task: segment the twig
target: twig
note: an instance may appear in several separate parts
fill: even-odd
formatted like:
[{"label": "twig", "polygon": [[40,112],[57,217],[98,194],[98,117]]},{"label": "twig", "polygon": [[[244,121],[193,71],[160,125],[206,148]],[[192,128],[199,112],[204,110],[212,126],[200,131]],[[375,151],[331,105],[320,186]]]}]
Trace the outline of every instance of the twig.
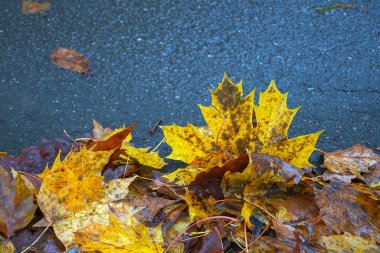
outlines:
[{"label": "twig", "polygon": [[248,245],[247,230],[247,225],[245,221],[244,224],[244,232],[245,246],[245,252],[248,253],[249,253],[248,249]]},{"label": "twig", "polygon": [[148,152],[151,153],[149,152],[154,152],[166,139],[166,137],[164,137],[155,148]]},{"label": "twig", "polygon": [[35,245],[36,242],[37,244],[37,242],[44,234],[52,224],[52,221],[44,230],[34,242],[29,246],[21,252],[19,253],[24,253],[28,251],[31,247]]},{"label": "twig", "polygon": [[226,216],[211,216],[197,221],[189,226],[174,239],[169,245],[164,252],[165,253],[169,252],[168,251],[174,244],[178,239],[190,229],[198,224],[208,220],[217,219],[226,219],[232,221],[237,222],[239,221],[235,218],[230,217]]},{"label": "twig", "polygon": [[149,130],[150,134],[152,134],[153,135],[156,131],[158,127],[162,122],[162,120],[159,120],[154,127]]}]

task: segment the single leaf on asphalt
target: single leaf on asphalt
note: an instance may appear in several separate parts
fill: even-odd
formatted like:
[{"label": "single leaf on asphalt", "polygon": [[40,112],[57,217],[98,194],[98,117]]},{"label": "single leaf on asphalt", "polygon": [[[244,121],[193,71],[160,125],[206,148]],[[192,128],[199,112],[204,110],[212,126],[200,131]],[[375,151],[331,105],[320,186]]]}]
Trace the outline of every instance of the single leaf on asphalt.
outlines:
[{"label": "single leaf on asphalt", "polygon": [[109,252],[125,252],[148,253],[155,252],[160,253],[164,251],[163,244],[163,239],[161,233],[161,227],[149,228],[140,223],[131,215],[125,214],[123,211],[121,216],[113,212],[111,208],[109,216],[109,225],[100,224],[93,222],[89,225],[75,232],[75,236],[74,241],[81,246],[80,249],[83,252],[91,252],[98,251],[106,253]]},{"label": "single leaf on asphalt", "polygon": [[44,2],[42,3],[36,2],[29,0],[23,0],[22,5],[22,13],[25,14],[32,14],[41,12],[51,7],[49,2]]},{"label": "single leaf on asphalt", "polygon": [[346,232],[343,234],[327,236],[322,236],[320,240],[322,245],[328,252],[337,253],[345,252],[366,253],[371,253],[380,252],[380,247],[373,238],[364,238],[356,236]]},{"label": "single leaf on asphalt", "polygon": [[57,48],[50,56],[54,63],[58,65],[59,67],[77,72],[83,74],[87,73],[89,71],[90,67],[90,63],[82,54],[77,52],[74,50],[66,48]]},{"label": "single leaf on asphalt", "polygon": [[29,190],[25,184],[22,176],[18,173],[14,176],[10,175],[7,171],[0,166],[0,232],[4,234],[8,238],[12,236],[15,231],[23,228],[33,219],[37,206],[33,202],[33,193]]},{"label": "single leaf on asphalt", "polygon": [[363,145],[357,144],[345,150],[340,150],[324,154],[324,166],[331,172],[339,174],[350,173],[361,179],[362,177],[361,173],[369,173],[371,167],[373,167],[376,163],[380,163],[380,156],[374,153],[371,149],[367,148]]}]

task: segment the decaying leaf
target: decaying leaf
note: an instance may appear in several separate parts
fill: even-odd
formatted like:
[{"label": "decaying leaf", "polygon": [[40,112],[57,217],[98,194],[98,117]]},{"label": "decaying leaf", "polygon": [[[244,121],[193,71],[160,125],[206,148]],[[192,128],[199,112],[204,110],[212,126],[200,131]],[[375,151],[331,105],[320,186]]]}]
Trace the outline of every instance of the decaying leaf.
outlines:
[{"label": "decaying leaf", "polygon": [[105,128],[101,125],[95,120],[93,120],[93,136],[96,141],[100,141],[104,140],[106,136],[110,135],[113,131],[111,128],[105,127]]},{"label": "decaying leaf", "polygon": [[22,5],[22,13],[25,14],[31,14],[43,12],[43,11],[48,9],[49,7],[50,9],[50,3],[48,2],[44,2],[42,3],[36,2],[29,0],[23,0]]},{"label": "decaying leaf", "polygon": [[273,81],[265,92],[260,92],[259,105],[254,105],[254,93],[253,92],[242,99],[242,83],[235,84],[225,75],[222,81],[216,90],[211,91],[212,101],[212,105],[208,107],[200,106],[201,110],[206,122],[212,133],[212,137],[205,135],[197,128],[190,124],[184,127],[175,125],[162,127],[167,142],[172,148],[172,153],[168,158],[179,160],[190,164],[197,157],[202,158],[215,151],[219,150],[226,154],[228,157],[246,153],[247,150],[274,155],[298,167],[312,166],[308,161],[310,155],[315,149],[316,142],[321,132],[289,139],[288,138],[288,130],[295,114],[299,108],[293,109],[288,109],[286,103],[287,94],[281,94]]},{"label": "decaying leaf", "polygon": [[351,4],[345,3],[341,3],[337,2],[339,3],[330,4],[325,6],[320,7],[316,7],[310,8],[313,10],[321,14],[323,14],[332,10],[337,9],[346,9],[355,7]]},{"label": "decaying leaf", "polygon": [[155,252],[160,253],[164,251],[163,244],[163,240],[160,226],[153,228],[149,228],[140,223],[131,215],[123,213],[123,217],[118,215],[111,210],[109,217],[109,225],[99,224],[93,222],[89,225],[75,232],[74,242],[81,245],[80,250],[86,252],[100,251],[105,253],[108,252],[129,252],[148,253]]},{"label": "decaying leaf", "polygon": [[340,150],[324,154],[324,166],[330,171],[342,175],[346,173],[352,174],[361,179],[362,177],[362,173],[369,173],[371,167],[373,168],[376,163],[380,163],[380,157],[376,154],[370,149],[360,144],[357,144],[345,150]]},{"label": "decaying leaf", "polygon": [[0,165],[0,232],[9,238],[9,237],[13,235],[14,231],[24,228],[33,218],[37,207],[33,202],[33,194],[26,186],[24,182],[23,178],[19,173],[15,172],[16,174],[12,176],[4,169]]},{"label": "decaying leaf", "polygon": [[346,232],[344,234],[327,236],[321,236],[321,243],[328,252],[339,253],[344,252],[367,253],[371,253],[380,252],[380,247],[376,243],[376,241],[372,238],[364,238],[352,235]]},{"label": "decaying leaf", "polygon": [[320,209],[320,215],[323,221],[329,226],[338,234],[346,232],[356,236],[367,238],[373,238],[379,242],[380,240],[380,207],[378,204],[378,199],[374,198],[370,195],[377,196],[377,194],[372,192],[371,188],[364,185],[362,185],[365,189],[358,188],[350,185],[335,183],[327,185],[317,193],[316,200],[317,204]]},{"label": "decaying leaf", "polygon": [[74,50],[66,48],[57,48],[50,56],[54,63],[58,65],[59,67],[77,72],[83,74],[87,73],[89,71],[90,67],[90,63],[82,54],[77,52]]}]

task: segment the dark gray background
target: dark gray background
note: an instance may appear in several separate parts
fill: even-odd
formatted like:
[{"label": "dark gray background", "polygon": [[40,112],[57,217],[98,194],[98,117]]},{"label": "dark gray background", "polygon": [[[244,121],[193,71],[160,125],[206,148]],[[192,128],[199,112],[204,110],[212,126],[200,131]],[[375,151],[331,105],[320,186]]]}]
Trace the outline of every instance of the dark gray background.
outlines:
[{"label": "dark gray background", "polygon": [[[256,103],[259,90],[264,90],[273,78],[282,92],[289,91],[288,101],[289,107],[303,106],[295,119],[290,131],[291,137],[324,129],[328,130],[321,137],[318,146],[327,151],[346,148],[357,143],[362,143],[374,148],[380,145],[379,112],[380,95],[379,74],[379,25],[380,1],[350,1],[356,8],[341,10],[336,10],[323,14],[310,10],[311,7],[327,5],[330,1],[281,1],[277,0],[243,1],[117,1],[69,0],[52,2],[51,9],[44,15],[21,15],[21,1],[0,0],[0,88],[0,150],[16,154],[21,147],[38,144],[42,138],[65,138],[62,132],[64,128],[74,137],[79,137],[91,131],[93,118],[104,125],[114,127],[139,122],[133,133],[135,146],[155,146],[162,138],[161,131],[152,136],[147,132],[159,120],[168,125],[175,122],[183,126],[188,121],[196,125],[205,124],[196,103],[210,105],[209,89],[217,86],[226,71],[235,83],[242,79],[246,93],[257,86]],[[50,61],[49,54],[59,47],[67,47],[83,53],[91,63],[92,74],[85,76],[59,68]]]}]

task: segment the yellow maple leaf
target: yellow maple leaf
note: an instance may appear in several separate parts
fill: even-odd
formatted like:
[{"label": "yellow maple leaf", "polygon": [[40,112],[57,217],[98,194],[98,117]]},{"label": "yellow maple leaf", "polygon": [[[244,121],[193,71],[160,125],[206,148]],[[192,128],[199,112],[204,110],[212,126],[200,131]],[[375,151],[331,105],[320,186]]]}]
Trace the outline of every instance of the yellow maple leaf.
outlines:
[{"label": "yellow maple leaf", "polygon": [[119,217],[111,212],[109,216],[109,225],[100,224],[93,222],[89,225],[75,232],[74,242],[81,245],[80,250],[84,252],[91,252],[98,251],[106,253],[107,252],[135,252],[137,253],[164,252],[163,244],[163,240],[161,232],[161,225],[154,228],[149,228],[137,221],[132,215],[124,214],[123,217]]},{"label": "yellow maple leaf", "polygon": [[83,148],[78,152],[70,151],[69,153],[63,161],[60,160],[60,154],[58,154],[50,170],[47,166],[45,169],[39,176],[43,181],[37,197],[39,199],[43,198],[46,191],[56,194],[59,199],[64,202],[66,207],[71,210],[80,210],[90,202],[92,201],[96,201],[102,198],[104,193],[104,188],[102,183],[103,179],[101,173],[113,152],[113,150],[107,151],[93,151]]},{"label": "yellow maple leaf", "polygon": [[162,127],[167,143],[172,147],[172,153],[167,158],[180,160],[190,164],[196,157],[202,158],[215,151],[220,150],[228,157],[233,157],[244,153],[248,150],[259,153],[266,153],[277,156],[286,161],[298,167],[312,166],[308,160],[310,155],[315,149],[315,145],[318,138],[322,131],[311,134],[288,139],[288,130],[295,115],[299,108],[293,109],[289,109],[286,104],[287,94],[280,93],[273,80],[266,91],[260,93],[258,105],[254,105],[254,91],[245,97],[242,97],[243,92],[242,83],[234,84],[225,73],[223,80],[215,91],[211,91],[212,102],[210,107],[200,106],[201,110],[206,122],[212,133],[211,137],[202,133],[199,129],[189,123],[184,127],[175,125]]},{"label": "yellow maple leaf", "polygon": [[185,200],[188,205],[189,209],[189,211],[190,221],[194,222],[194,221],[208,217],[213,216],[219,215],[224,212],[215,208],[217,204],[214,198],[211,196],[208,198],[200,198],[195,194],[191,193],[190,191],[186,191],[185,196]]}]

